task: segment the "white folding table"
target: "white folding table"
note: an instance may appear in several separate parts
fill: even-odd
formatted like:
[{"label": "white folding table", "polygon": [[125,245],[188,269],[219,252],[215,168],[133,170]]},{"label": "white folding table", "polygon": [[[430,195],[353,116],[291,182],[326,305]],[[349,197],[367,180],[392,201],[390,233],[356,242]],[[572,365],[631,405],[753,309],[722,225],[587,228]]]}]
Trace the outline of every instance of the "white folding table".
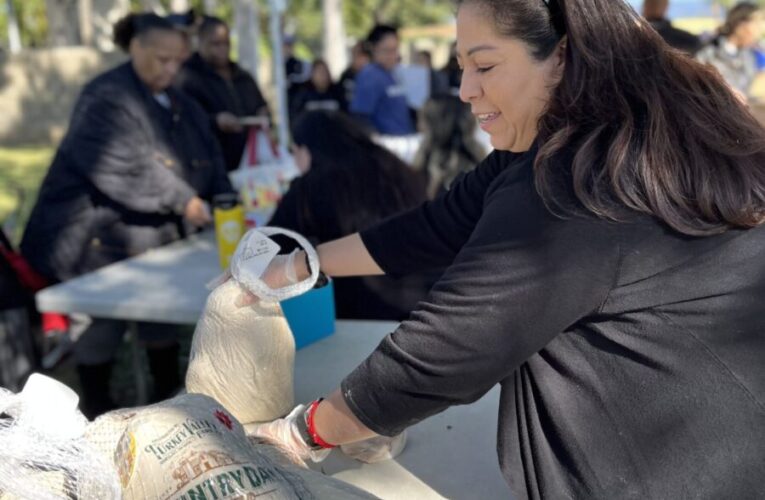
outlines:
[{"label": "white folding table", "polygon": [[[334,451],[327,460],[314,466],[317,470],[354,484],[382,498],[401,499],[457,498],[472,499],[508,498],[510,493],[499,472],[496,455],[496,424],[499,390],[495,388],[479,401],[468,406],[454,407],[411,428],[407,447],[397,459],[373,465],[361,464]],[[73,280],[49,288],[37,294],[37,305],[40,310],[67,313],[81,313],[97,317],[135,321],[153,321],[180,324],[195,324],[203,308],[208,292],[204,285],[220,273],[213,236],[208,232],[106,267]],[[296,401],[308,402],[335,389],[345,375],[369,354],[383,337],[395,329],[397,323],[381,321],[336,321],[336,333],[298,351],[296,357],[295,376]]]}]

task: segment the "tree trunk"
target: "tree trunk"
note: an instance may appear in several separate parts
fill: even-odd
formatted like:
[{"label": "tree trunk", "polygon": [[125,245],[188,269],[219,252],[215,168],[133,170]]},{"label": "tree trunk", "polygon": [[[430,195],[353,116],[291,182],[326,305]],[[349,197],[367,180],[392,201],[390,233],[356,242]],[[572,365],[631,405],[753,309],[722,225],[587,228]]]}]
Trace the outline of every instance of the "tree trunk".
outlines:
[{"label": "tree trunk", "polygon": [[323,22],[323,56],[329,67],[331,73],[334,78],[338,78],[347,65],[346,37],[343,20],[342,9],[342,0],[322,0]]},{"label": "tree trunk", "polygon": [[46,15],[48,23],[48,42],[50,47],[67,46],[76,45],[80,43],[78,12],[77,0],[46,0]]},{"label": "tree trunk", "polygon": [[259,24],[258,19],[259,15],[257,1],[255,0],[237,0],[235,4],[234,18],[235,26],[235,33],[237,37],[238,55],[238,63],[244,68],[251,73],[256,80],[258,80],[258,66],[259,60],[258,56]]},{"label": "tree trunk", "polygon": [[78,0],[79,28],[81,43],[87,46],[92,46],[94,42],[94,31],[93,8],[93,0]]},{"label": "tree trunk", "polygon": [[80,22],[80,30],[81,40],[84,45],[94,46],[103,51],[114,51],[114,45],[112,41],[113,27],[114,23],[130,11],[130,0],[79,0]]},{"label": "tree trunk", "polygon": [[8,20],[8,26],[9,48],[10,52],[13,54],[20,52],[22,47],[20,32],[18,21],[12,0],[6,0],[6,5]]}]

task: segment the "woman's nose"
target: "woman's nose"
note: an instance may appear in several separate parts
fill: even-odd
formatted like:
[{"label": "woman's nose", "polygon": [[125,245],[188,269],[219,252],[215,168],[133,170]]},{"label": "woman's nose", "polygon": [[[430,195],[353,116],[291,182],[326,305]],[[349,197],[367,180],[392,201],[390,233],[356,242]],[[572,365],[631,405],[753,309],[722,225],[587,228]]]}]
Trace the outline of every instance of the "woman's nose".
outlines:
[{"label": "woman's nose", "polygon": [[480,96],[482,91],[480,84],[475,76],[468,71],[463,71],[460,84],[459,96],[462,101],[468,103]]}]

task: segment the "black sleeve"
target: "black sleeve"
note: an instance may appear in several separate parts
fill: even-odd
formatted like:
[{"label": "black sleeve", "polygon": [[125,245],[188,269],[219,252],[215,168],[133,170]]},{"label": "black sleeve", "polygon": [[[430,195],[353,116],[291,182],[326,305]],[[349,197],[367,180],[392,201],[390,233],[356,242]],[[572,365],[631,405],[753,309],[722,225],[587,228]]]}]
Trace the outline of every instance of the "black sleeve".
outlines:
[{"label": "black sleeve", "polygon": [[450,190],[431,202],[389,219],[370,229],[361,232],[361,238],[372,257],[385,273],[395,277],[422,271],[442,269],[449,265],[470,236],[483,211],[484,194],[491,183],[504,168],[509,168],[518,155],[507,153],[493,152],[473,170],[456,179]]},{"label": "black sleeve", "polygon": [[352,412],[368,427],[379,434],[391,436],[427,417],[454,405],[473,402],[514,371],[555,337],[585,316],[599,310],[615,280],[619,258],[619,243],[612,224],[584,219],[556,219],[548,214],[530,186],[524,189],[506,189],[501,194],[501,201],[494,200],[482,217],[469,241],[417,311],[394,332],[386,337],[372,354],[341,383],[342,393]]},{"label": "black sleeve", "polygon": [[264,108],[267,114],[269,112],[266,101],[261,92],[257,83],[253,77],[248,74],[252,89],[252,98],[254,102],[255,113],[260,113]]},{"label": "black sleeve", "polygon": [[172,171],[164,166],[152,148],[152,142],[138,120],[120,103],[104,97],[84,95],[76,112],[67,137],[68,149],[74,171],[91,182],[99,191],[114,201],[133,211],[148,213],[173,213],[182,214],[186,204],[196,193],[189,185]]}]

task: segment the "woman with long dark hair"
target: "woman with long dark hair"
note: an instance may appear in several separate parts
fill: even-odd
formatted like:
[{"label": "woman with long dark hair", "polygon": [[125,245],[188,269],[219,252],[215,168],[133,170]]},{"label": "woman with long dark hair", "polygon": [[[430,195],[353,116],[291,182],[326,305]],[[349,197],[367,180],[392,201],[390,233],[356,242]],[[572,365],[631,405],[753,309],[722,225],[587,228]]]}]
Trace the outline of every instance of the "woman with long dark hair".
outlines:
[{"label": "woman with long dark hair", "polygon": [[475,137],[476,123],[468,104],[461,102],[456,96],[443,95],[430,98],[422,108],[420,117],[423,133],[423,139],[419,149],[412,163],[415,170],[422,172],[427,179],[427,193],[429,198],[433,198],[449,187],[457,176],[474,168],[488,153]]},{"label": "woman with long dark hair", "polygon": [[[315,242],[322,243],[366,229],[391,216],[415,207],[424,202],[426,198],[424,181],[395,155],[373,142],[366,132],[347,116],[336,112],[314,111],[303,114],[293,125],[293,140],[300,151],[297,156],[306,158],[305,175],[293,181],[273,216],[269,224],[295,230]],[[426,295],[435,278],[419,275],[397,279],[385,276],[345,277],[334,280],[336,313],[339,318],[354,319],[380,319],[403,320]]]},{"label": "woman with long dark hair", "polygon": [[[757,498],[765,491],[765,313],[765,131],[715,71],[673,50],[623,0],[462,0],[457,13],[458,54],[464,71],[460,92],[497,150],[436,200],[375,227],[318,247],[322,271],[330,275],[396,274],[442,266],[447,269],[424,303],[327,397],[259,429],[261,435],[282,436],[284,444],[302,455],[380,434],[388,437],[452,405],[472,403],[498,383],[501,387],[497,447],[502,471],[516,498]],[[266,276],[275,285],[285,270],[286,260],[280,258]],[[308,275],[304,258],[292,259],[298,278]]]}]

